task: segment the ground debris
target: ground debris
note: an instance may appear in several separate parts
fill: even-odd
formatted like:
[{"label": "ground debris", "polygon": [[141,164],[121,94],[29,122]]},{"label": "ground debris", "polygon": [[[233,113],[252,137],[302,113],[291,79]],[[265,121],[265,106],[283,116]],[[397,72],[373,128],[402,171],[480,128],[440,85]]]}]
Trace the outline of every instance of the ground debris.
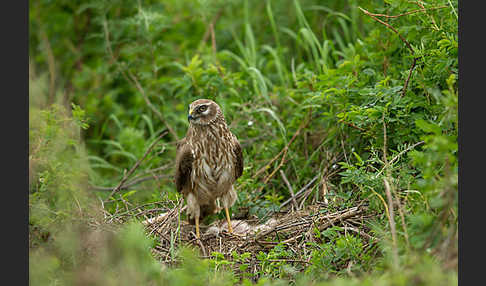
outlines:
[{"label": "ground debris", "polygon": [[199,249],[202,258],[210,258],[214,251],[222,254],[230,259],[233,252],[240,254],[247,252],[253,255],[262,251],[266,253],[279,244],[295,250],[299,250],[306,247],[306,242],[316,240],[315,234],[317,230],[322,231],[333,226],[340,226],[346,231],[360,235],[367,243],[374,238],[370,235],[364,221],[372,216],[363,200],[356,206],[332,212],[328,211],[326,204],[318,204],[310,205],[299,211],[290,211],[286,213],[276,213],[264,222],[257,219],[237,220],[232,220],[233,234],[228,233],[227,223],[225,219],[216,221],[207,226],[201,225],[201,236],[199,240],[195,237],[195,227],[181,218],[180,213],[185,209],[180,205],[169,211],[161,214],[156,217],[147,219],[143,221],[148,233],[153,234],[160,238],[158,245],[154,248],[153,253],[160,261],[171,264],[174,258],[173,251],[182,245],[188,245]]}]

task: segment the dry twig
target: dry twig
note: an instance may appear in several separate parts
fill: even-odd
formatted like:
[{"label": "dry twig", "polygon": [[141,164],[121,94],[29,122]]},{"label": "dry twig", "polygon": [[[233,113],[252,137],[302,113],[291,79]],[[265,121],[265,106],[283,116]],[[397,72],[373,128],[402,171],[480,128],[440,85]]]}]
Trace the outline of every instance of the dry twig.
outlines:
[{"label": "dry twig", "polygon": [[[122,190],[127,189],[143,182],[151,180],[157,180],[170,178],[170,175],[165,174],[167,175],[162,175],[156,176],[158,175],[152,175],[136,178],[132,180],[127,182],[122,186],[121,185],[120,190]],[[108,191],[112,190],[117,187],[105,187],[93,185],[90,185],[90,188],[94,190],[104,191]]]},{"label": "dry twig", "polygon": [[[285,157],[290,146],[300,133],[303,128],[307,126],[310,121],[309,119],[307,122],[303,121],[296,132],[292,137],[285,147],[273,158],[264,166],[257,171],[252,177],[252,178],[256,178],[262,174],[260,173],[262,173],[267,170],[269,166],[283,154],[280,166],[282,165]],[[280,167],[278,167],[274,170],[273,174],[277,171]],[[268,176],[266,180],[267,181],[272,176]]]},{"label": "dry twig", "polygon": [[384,177],[385,192],[388,200],[389,220],[392,237],[393,254],[394,264],[397,269],[398,269],[398,251],[397,246],[396,227],[394,217],[393,199],[391,194],[389,182]]},{"label": "dry twig", "polygon": [[305,191],[318,179],[319,175],[316,175],[312,180],[290,198],[284,202],[279,206],[279,210],[280,209],[290,202],[296,199],[297,198]]},{"label": "dry twig", "polygon": [[[319,231],[322,231],[337,222],[341,221],[358,214],[361,213],[362,210],[357,207],[353,207],[344,213],[333,218],[322,224],[318,227]],[[303,235],[297,235],[295,236],[290,238],[282,242],[280,242],[284,244],[292,242],[301,237]]]},{"label": "dry twig", "polygon": [[[366,226],[354,227],[351,223],[351,219],[362,221],[366,216],[361,215],[366,209],[362,201],[357,206],[332,213],[324,213],[320,211],[321,205],[315,205],[309,206],[309,210],[304,210],[275,216],[265,223],[256,225],[250,224],[250,220],[240,222],[247,225],[245,235],[230,235],[225,232],[224,221],[216,221],[209,226],[203,227],[200,240],[194,239],[193,227],[185,221],[178,221],[179,208],[175,207],[164,214],[149,220],[146,225],[149,231],[156,234],[160,239],[153,253],[162,262],[172,264],[176,262],[176,258],[171,254],[173,250],[183,244],[195,246],[200,249],[200,258],[212,258],[209,254],[215,251],[222,253],[227,260],[231,260],[233,250],[240,254],[248,252],[253,254],[245,263],[250,263],[249,271],[257,271],[260,263],[256,257],[256,253],[262,251],[266,253],[280,243],[285,243],[288,250],[294,253],[293,257],[286,259],[277,259],[265,260],[271,262],[282,262],[303,264],[296,267],[303,267],[310,262],[306,242],[311,241],[317,241],[313,234],[313,230],[316,226],[321,231],[330,226],[342,226],[344,231],[354,231],[366,241],[368,246],[378,240],[365,232],[369,231]],[[177,240],[173,234],[175,228],[181,228]],[[240,262],[235,261],[236,274]],[[220,229],[215,232],[210,230],[215,228]]]},{"label": "dry twig", "polygon": [[176,140],[176,141],[179,140],[177,134],[172,128],[166,121],[160,112],[151,102],[147,95],[146,95],[145,91],[135,76],[128,69],[128,74],[134,83],[137,89],[141,94],[148,107],[156,114],[160,121],[164,124],[171,134]]},{"label": "dry twig", "polygon": [[[165,130],[159,135],[159,137],[155,139],[147,149],[145,153],[135,164],[127,173],[125,173],[122,179],[119,184],[115,187],[108,197],[109,198],[113,196],[117,191],[119,191],[128,178],[139,166],[141,162],[145,159],[157,142],[161,140],[168,132],[169,131]],[[109,201],[105,201],[105,203],[107,202]]]},{"label": "dry twig", "polygon": [[282,178],[287,186],[291,195],[293,205],[297,211],[299,208],[296,200],[295,197],[292,186],[290,184],[285,174],[281,169],[280,171],[280,175],[281,173]]},{"label": "dry twig", "polygon": [[140,92],[149,108],[156,114],[169,131],[173,137],[177,140],[179,139],[176,132],[172,128],[165,120],[162,115],[153,105],[147,96],[144,89],[142,87],[135,76],[128,70],[129,77],[127,75],[116,58],[111,47],[111,44],[109,34],[108,24],[105,18],[103,25],[107,50],[112,62],[116,65],[119,72],[120,72],[127,82],[134,84],[136,89]]},{"label": "dry twig", "polygon": [[213,23],[210,23],[209,26],[211,32],[212,48],[213,55],[216,65],[218,72],[221,78],[224,78],[224,74],[223,74],[221,66],[217,58],[217,52],[215,36],[214,27]]},{"label": "dry twig", "polygon": [[218,11],[211,21],[207,28],[199,45],[198,53],[199,51],[199,50],[208,39],[211,34],[211,28],[209,27],[214,26],[214,25],[219,19],[221,17],[223,10],[223,8],[222,8],[218,10]]}]

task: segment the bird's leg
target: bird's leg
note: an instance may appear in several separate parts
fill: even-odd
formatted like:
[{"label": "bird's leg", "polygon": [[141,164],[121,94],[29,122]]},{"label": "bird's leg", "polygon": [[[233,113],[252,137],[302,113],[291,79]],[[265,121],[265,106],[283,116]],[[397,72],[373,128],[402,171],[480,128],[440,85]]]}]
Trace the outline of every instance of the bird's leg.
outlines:
[{"label": "bird's leg", "polygon": [[189,193],[186,200],[187,200],[187,211],[189,216],[194,218],[196,227],[196,237],[198,238],[200,237],[199,226],[200,210],[201,212],[200,206],[197,201],[196,197],[193,193]]},{"label": "bird's leg", "polygon": [[196,214],[195,219],[196,232],[196,236],[199,240],[200,236],[199,223],[199,216],[197,215]]},{"label": "bird's leg", "polygon": [[228,207],[226,206],[224,207],[227,220],[229,233],[233,233],[232,225],[231,224],[231,220],[229,214]]},{"label": "bird's leg", "polygon": [[228,191],[221,196],[221,201],[223,206],[225,210],[225,213],[228,225],[228,229],[229,233],[233,234],[233,229],[231,224],[231,220],[228,209],[233,205],[237,198],[237,195],[232,185],[230,185]]}]

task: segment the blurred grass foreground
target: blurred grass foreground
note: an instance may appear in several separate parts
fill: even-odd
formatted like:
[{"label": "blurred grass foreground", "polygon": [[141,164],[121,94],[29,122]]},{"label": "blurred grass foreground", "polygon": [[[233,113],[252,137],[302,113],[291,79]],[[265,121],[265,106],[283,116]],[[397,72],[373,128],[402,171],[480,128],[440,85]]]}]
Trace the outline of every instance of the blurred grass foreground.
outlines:
[{"label": "blurred grass foreground", "polygon": [[[104,1],[30,0],[29,5],[29,270],[30,285],[453,285],[458,283],[458,191],[457,122],[458,86],[458,8],[455,0],[402,1],[312,0],[226,0]],[[252,239],[236,240],[224,232],[199,243],[191,238],[186,225],[183,199],[175,190],[173,175],[176,143],[187,131],[187,104],[198,98],[211,98],[220,104],[232,131],[241,142],[245,159],[244,175],[236,182],[238,199],[231,211],[233,219],[250,224],[278,224],[268,233],[261,232]],[[171,221],[148,225],[147,220],[165,213]],[[223,213],[208,218],[203,225],[214,226],[224,219]]]}]

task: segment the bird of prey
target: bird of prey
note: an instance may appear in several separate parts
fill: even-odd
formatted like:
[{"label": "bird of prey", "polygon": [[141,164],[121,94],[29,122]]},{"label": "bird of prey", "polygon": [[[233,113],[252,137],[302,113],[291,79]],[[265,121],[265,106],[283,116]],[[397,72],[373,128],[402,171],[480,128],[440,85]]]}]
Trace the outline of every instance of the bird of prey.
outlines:
[{"label": "bird of prey", "polygon": [[228,209],[233,205],[237,197],[233,184],[243,174],[243,156],[241,147],[235,135],[229,130],[220,107],[216,102],[208,99],[198,99],[190,104],[188,117],[189,125],[186,136],[177,143],[175,181],[177,191],[183,194],[187,203],[187,212],[189,220],[196,228],[196,237],[200,238],[199,221],[206,216],[220,211],[219,202],[221,202],[225,212],[229,233],[233,232]]}]

